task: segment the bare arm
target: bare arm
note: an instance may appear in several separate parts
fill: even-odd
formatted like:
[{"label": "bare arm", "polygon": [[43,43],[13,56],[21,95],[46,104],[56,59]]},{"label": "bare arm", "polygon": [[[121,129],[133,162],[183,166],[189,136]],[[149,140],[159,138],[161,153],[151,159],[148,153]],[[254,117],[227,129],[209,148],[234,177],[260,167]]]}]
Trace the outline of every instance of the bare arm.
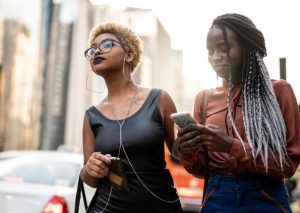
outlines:
[{"label": "bare arm", "polygon": [[174,140],[174,122],[171,120],[170,115],[171,114],[177,111],[176,108],[176,107],[171,97],[167,92],[163,91],[161,95],[160,102],[160,110],[163,121],[163,123],[165,131],[165,141],[167,145],[170,152],[171,154],[172,152],[172,147]]},{"label": "bare arm", "polygon": [[109,155],[103,155],[99,152],[95,152],[95,137],[90,127],[87,114],[85,114],[83,124],[83,147],[84,161],[84,165],[82,169],[81,168],[80,176],[85,183],[92,187],[97,187],[100,178],[106,177],[108,175],[109,171],[107,165],[107,164],[111,164],[110,163]]}]

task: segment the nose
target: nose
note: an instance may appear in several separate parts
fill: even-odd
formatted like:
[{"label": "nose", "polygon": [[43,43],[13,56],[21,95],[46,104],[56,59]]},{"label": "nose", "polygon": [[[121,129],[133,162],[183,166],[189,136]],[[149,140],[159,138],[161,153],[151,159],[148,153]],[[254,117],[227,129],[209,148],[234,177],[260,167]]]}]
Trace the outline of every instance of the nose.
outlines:
[{"label": "nose", "polygon": [[222,60],[222,56],[218,51],[214,51],[212,55],[211,56],[211,60],[214,62],[220,62],[218,61]]},{"label": "nose", "polygon": [[94,53],[94,56],[92,57],[96,57],[98,55],[102,55],[105,53],[102,51],[101,50],[99,47],[97,47]]},{"label": "nose", "polygon": [[99,47],[97,47],[95,51],[95,55],[100,53],[101,55],[101,51]]}]

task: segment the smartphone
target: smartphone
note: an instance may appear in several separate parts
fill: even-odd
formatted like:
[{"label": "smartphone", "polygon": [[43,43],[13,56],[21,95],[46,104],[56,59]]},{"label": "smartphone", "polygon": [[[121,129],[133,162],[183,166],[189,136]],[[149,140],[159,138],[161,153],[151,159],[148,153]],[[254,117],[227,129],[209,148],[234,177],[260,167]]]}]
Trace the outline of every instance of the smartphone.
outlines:
[{"label": "smartphone", "polygon": [[178,126],[181,128],[188,126],[188,125],[197,124],[198,122],[192,117],[190,113],[186,112],[179,112],[175,113],[172,113],[170,116],[171,118],[176,124]]}]

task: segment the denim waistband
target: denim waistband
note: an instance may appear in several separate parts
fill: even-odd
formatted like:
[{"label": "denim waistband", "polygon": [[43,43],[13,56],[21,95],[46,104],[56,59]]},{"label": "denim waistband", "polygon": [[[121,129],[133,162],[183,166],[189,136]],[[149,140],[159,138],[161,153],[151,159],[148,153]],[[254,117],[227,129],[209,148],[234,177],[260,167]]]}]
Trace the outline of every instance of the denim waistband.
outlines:
[{"label": "denim waistband", "polygon": [[282,185],[284,181],[276,180],[267,176],[256,174],[249,173],[249,174],[238,176],[232,176],[216,175],[212,175],[209,181],[210,185],[213,185],[215,189],[216,188],[222,187],[223,188],[229,188],[233,186],[236,187],[236,186],[253,187],[258,188],[256,187],[262,188],[260,187],[266,188],[273,187],[277,185]]}]

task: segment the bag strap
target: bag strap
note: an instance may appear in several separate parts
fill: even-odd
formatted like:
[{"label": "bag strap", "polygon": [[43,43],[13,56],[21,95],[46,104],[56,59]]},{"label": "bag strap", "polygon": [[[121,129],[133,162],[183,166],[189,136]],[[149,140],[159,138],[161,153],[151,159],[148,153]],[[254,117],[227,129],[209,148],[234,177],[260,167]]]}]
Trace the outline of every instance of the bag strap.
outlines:
[{"label": "bag strap", "polygon": [[74,213],[78,213],[79,211],[79,207],[80,203],[81,195],[82,194],[85,210],[87,211],[88,205],[87,206],[87,202],[84,186],[84,184],[80,176],[79,175],[78,181],[76,194],[75,201],[75,208]]},{"label": "bag strap", "polygon": [[200,107],[201,111],[201,120],[202,122],[200,123],[204,125],[206,120],[207,109],[208,101],[210,90],[208,89],[204,89],[203,91],[202,89],[201,103]]},{"label": "bag strap", "polygon": [[[205,89],[202,91],[201,102],[200,108],[201,110],[201,124],[203,124],[204,125],[206,120],[207,110],[208,100],[210,91],[209,89]],[[206,163],[205,168],[204,181],[204,185],[202,197],[202,205],[205,199],[205,194],[207,187],[210,176],[209,175],[209,170],[208,166],[209,156],[207,151],[206,149],[205,154]]]}]

